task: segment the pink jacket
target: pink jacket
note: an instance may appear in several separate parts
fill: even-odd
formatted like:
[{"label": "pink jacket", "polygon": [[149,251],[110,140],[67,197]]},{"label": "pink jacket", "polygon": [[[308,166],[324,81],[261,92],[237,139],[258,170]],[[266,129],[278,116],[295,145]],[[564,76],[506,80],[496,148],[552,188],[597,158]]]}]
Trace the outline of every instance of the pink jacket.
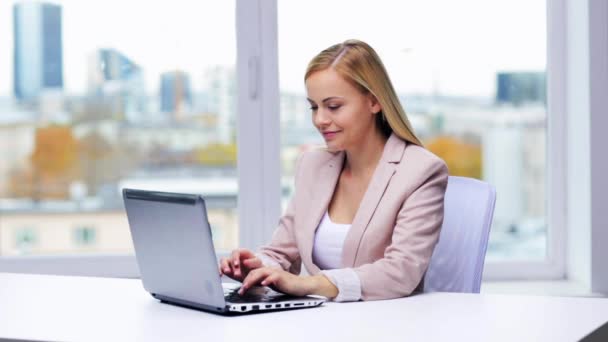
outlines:
[{"label": "pink jacket", "polygon": [[[442,160],[424,148],[405,142],[393,134],[387,141],[383,153],[344,242],[341,267],[354,269],[360,279],[362,300],[388,299],[407,296],[417,289],[422,290],[422,280],[438,238],[443,219],[444,199],[448,176],[447,167]],[[261,248],[260,253],[276,261],[286,270],[299,275],[301,263],[311,275],[318,274],[321,270],[312,262],[312,251],[315,231],[328,207],[341,171],[345,152],[330,152],[320,149],[302,154],[297,163],[295,175],[295,193],[269,244]]]}]

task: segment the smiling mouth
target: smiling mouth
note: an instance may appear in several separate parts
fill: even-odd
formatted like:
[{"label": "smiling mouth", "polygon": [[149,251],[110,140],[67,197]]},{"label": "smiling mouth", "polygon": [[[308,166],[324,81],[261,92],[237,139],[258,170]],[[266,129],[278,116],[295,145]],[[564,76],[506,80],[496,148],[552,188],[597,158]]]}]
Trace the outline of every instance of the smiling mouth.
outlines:
[{"label": "smiling mouth", "polygon": [[322,132],[322,135],[325,137],[323,138],[329,139],[333,138],[337,133],[342,132],[340,131],[329,131],[325,132]]}]

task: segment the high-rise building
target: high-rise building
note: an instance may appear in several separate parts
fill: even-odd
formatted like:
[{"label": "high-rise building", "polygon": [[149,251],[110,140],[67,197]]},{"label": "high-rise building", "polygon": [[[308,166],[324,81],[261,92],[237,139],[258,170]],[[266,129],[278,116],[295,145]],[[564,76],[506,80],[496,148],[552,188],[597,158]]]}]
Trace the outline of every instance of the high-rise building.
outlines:
[{"label": "high-rise building", "polygon": [[501,72],[496,75],[497,85],[496,102],[500,104],[509,104],[517,106],[528,103],[546,103],[546,95],[545,72]]},{"label": "high-rise building", "polygon": [[141,115],[145,110],[145,94],[143,78],[143,72],[140,66],[124,54],[117,50],[112,48],[103,48],[95,51],[89,60],[88,71],[88,86],[90,94],[101,97],[109,101],[118,101],[119,110],[123,112],[127,119],[133,121],[137,121],[141,119]]},{"label": "high-rise building", "polygon": [[20,100],[29,100],[37,98],[44,89],[63,89],[62,26],[62,6],[48,3],[27,1],[18,3],[13,6],[14,44],[14,93],[16,98]]},{"label": "high-rise building", "polygon": [[96,50],[91,65],[92,76],[90,80],[92,86],[99,86],[107,81],[119,81],[126,80],[138,76],[141,72],[140,67],[133,61],[116,49],[110,48],[104,48]]},{"label": "high-rise building", "polygon": [[180,71],[172,71],[161,74],[161,87],[160,91],[161,103],[161,110],[162,112],[179,114],[188,111],[192,106],[192,96],[190,78],[187,73]]}]

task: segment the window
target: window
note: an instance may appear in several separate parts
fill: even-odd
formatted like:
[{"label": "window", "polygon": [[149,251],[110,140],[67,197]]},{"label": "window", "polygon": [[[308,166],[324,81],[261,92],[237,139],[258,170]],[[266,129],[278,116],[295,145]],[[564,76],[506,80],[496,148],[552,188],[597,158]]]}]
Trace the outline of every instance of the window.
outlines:
[{"label": "window", "polygon": [[76,246],[85,246],[94,245],[96,242],[96,232],[95,228],[91,227],[80,227],[73,230],[73,241]]},{"label": "window", "polygon": [[[0,45],[9,57],[0,60],[0,68],[9,76],[0,83],[0,204],[0,256],[21,254],[14,247],[14,230],[28,225],[41,235],[38,245],[47,244],[46,234],[60,234],[70,242],[70,227],[95,227],[96,244],[102,253],[130,253],[132,248],[122,205],[116,194],[125,186],[201,193],[209,199],[209,217],[215,241],[223,251],[239,246],[254,248],[269,240],[278,218],[278,165],[281,169],[281,200],[284,205],[291,194],[294,161],[298,154],[312,144],[323,144],[312,126],[302,79],[308,60],[326,46],[352,37],[367,41],[381,54],[415,129],[427,146],[449,162],[451,173],[481,178],[496,185],[499,194],[486,266],[500,265],[500,274],[515,274],[526,266],[546,263],[560,251],[563,234],[555,227],[566,220],[554,213],[564,207],[565,189],[556,189],[558,202],[549,193],[562,183],[564,165],[555,164],[555,151],[565,147],[562,123],[546,113],[545,1],[531,2],[438,1],[422,2],[361,1],[301,2],[245,0],[195,3],[185,1],[138,4],[113,1],[83,2],[65,0],[46,3],[11,1],[0,4]],[[75,254],[92,250],[93,246],[32,250],[31,254]],[[240,229],[235,212],[238,191]],[[280,95],[276,88],[277,67],[280,74]],[[527,269],[527,275],[535,276],[539,268]],[[280,125],[275,116],[280,98]],[[127,266],[119,274],[134,275]],[[43,39],[38,28],[44,26],[47,37]],[[278,32],[278,68],[275,47]],[[61,45],[60,54],[51,46]],[[547,160],[547,149],[554,151]]]},{"label": "window", "polygon": [[[0,30],[1,73],[7,75],[0,84],[0,152],[3,158],[0,168],[0,241],[6,240],[14,226],[26,221],[33,229],[19,235],[19,247],[0,246],[0,256],[25,253],[62,255],[86,252],[111,253],[132,253],[132,246],[120,190],[127,187],[202,194],[206,199],[210,220],[216,231],[217,250],[230,250],[239,244],[236,216],[237,191],[236,148],[236,45],[234,1],[181,1],[161,2],[83,1],[65,0],[48,2],[10,1],[0,3],[0,21],[5,28]],[[33,230],[50,237],[36,241]]]},{"label": "window", "polygon": [[35,229],[28,227],[24,228],[18,229],[15,232],[14,244],[15,250],[20,254],[28,254],[32,252],[38,242],[38,238]]},{"label": "window", "polygon": [[278,19],[281,101],[281,156],[285,204],[291,190],[294,160],[308,145],[323,144],[323,140],[312,126],[310,112],[306,105],[303,77],[307,63],[314,55],[330,45],[352,38],[365,40],[380,54],[415,130],[427,148],[444,159],[453,175],[478,178],[489,182],[497,187],[497,202],[487,256],[488,262],[543,262],[548,256],[547,195],[547,180],[546,41],[546,5],[544,1],[437,1],[422,2],[377,1],[373,3],[358,1],[335,1],[279,2]]}]

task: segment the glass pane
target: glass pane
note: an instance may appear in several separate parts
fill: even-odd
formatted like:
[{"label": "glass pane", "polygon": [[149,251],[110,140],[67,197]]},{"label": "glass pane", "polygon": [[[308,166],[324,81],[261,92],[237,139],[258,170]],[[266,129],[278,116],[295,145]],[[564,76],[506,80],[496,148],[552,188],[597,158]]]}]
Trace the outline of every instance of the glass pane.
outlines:
[{"label": "glass pane", "polygon": [[132,245],[121,196],[122,187],[203,194],[206,200],[218,250],[229,250],[237,246],[236,203],[235,64],[236,58],[235,1],[193,1],[134,2],[100,0],[90,1],[65,0],[52,2],[4,1],[0,3],[0,52],[0,74],[5,75],[0,82],[0,193],[0,255],[132,252]]},{"label": "glass pane", "polygon": [[304,2],[279,1],[279,42],[283,183],[286,201],[291,192],[294,160],[299,153],[312,145],[323,145],[323,140],[313,127],[305,95],[303,76],[309,60],[324,48],[351,38],[363,40],[370,44],[382,58],[409,118],[425,146],[447,162],[451,174],[482,179],[496,186],[498,196],[487,256],[489,260],[543,260],[547,251],[546,198],[546,97],[545,78],[546,62],[545,1],[486,1],[478,0],[448,1],[374,1],[328,1],[313,0]]}]

